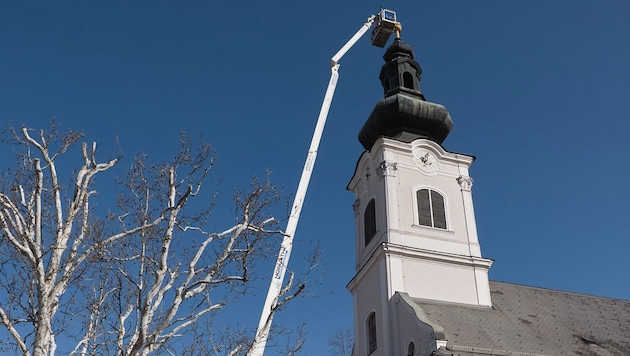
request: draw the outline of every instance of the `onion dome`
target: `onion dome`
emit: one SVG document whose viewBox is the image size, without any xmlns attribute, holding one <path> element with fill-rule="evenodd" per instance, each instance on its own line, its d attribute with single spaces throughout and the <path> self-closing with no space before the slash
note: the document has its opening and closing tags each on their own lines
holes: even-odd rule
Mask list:
<svg viewBox="0 0 630 356">
<path fill-rule="evenodd" d="M 414 59 L 414 54 L 411 46 L 403 42 L 400 38 L 396 38 L 383 57 L 385 61 L 379 77 L 384 89 L 384 98 L 378 102 L 361 130 L 359 134 L 359 140 L 365 149 L 369 150 L 379 137 L 384 136 L 406 142 L 411 142 L 419 138 L 428 138 L 441 144 L 450 132 L 453 123 L 447 110 L 444 106 L 426 101 L 420 90 L 420 82 L 422 70 L 420 66 Z"/>
</svg>

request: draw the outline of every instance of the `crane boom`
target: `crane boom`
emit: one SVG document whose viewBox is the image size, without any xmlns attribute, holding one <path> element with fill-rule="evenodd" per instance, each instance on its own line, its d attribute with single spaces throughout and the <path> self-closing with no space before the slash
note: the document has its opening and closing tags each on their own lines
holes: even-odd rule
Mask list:
<svg viewBox="0 0 630 356">
<path fill-rule="evenodd" d="M 388 24 L 392 22 L 391 17 L 392 12 L 395 23 L 395 13 L 391 11 L 382 9 L 379 15 L 371 15 L 361 28 L 344 45 L 331 59 L 331 75 L 318 118 L 296 193 L 287 225 L 274 268 L 267 295 L 263 308 L 256 335 L 252 346 L 247 353 L 248 356 L 263 356 L 267 341 L 273 317 L 273 312 L 281 295 L 282 285 L 287 268 L 293 245 L 293 240 L 315 162 L 319 145 L 337 84 L 339 75 L 339 61 L 345 54 L 369 29 L 376 20 Z M 391 34 L 391 31 L 387 25 L 380 29 Z M 373 44 L 381 47 L 383 46 L 373 40 Z M 378 38 L 381 43 L 382 38 Z M 389 36 L 387 35 L 385 42 Z"/>
<path fill-rule="evenodd" d="M 338 63 L 338 62 L 353 45 L 367 32 L 374 22 L 377 16 L 373 15 L 368 18 L 368 19 L 360 29 L 356 32 L 354 36 L 349 39 L 346 43 L 331 59 L 331 67 Z"/>
</svg>

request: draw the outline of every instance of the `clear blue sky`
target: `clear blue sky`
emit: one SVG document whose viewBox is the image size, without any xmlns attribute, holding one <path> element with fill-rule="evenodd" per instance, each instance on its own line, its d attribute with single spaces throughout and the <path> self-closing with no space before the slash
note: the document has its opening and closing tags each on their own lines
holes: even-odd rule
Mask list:
<svg viewBox="0 0 630 356">
<path fill-rule="evenodd" d="M 127 158 L 142 150 L 157 160 L 175 151 L 179 131 L 204 134 L 214 144 L 219 160 L 215 172 L 223 178 L 225 187 L 247 184 L 251 176 L 273 171 L 273 181 L 291 195 L 296 187 L 329 75 L 329 59 L 380 5 L 396 10 L 403 25 L 402 40 L 412 45 L 424 71 L 421 86 L 427 100 L 446 105 L 454 121 L 454 129 L 443 145 L 448 150 L 477 156 L 471 171 L 478 230 L 484 257 L 495 259 L 489 277 L 496 280 L 630 300 L 630 214 L 628 180 L 630 173 L 630 21 L 630 2 L 623 0 L 595 1 L 408 1 L 403 4 L 357 0 L 345 2 L 323 0 L 307 2 L 114 1 L 14 2 L 0 6 L 0 124 L 44 128 L 53 116 L 66 128 L 81 130 L 111 153 L 118 135 Z M 384 50 L 369 45 L 368 35 L 341 60 L 341 75 L 298 230 L 290 268 L 300 269 L 304 257 L 318 240 L 323 254 L 321 274 L 309 297 L 295 302 L 275 319 L 289 325 L 307 322 L 309 333 L 303 355 L 326 354 L 328 337 L 335 329 L 352 325 L 352 299 L 344 287 L 354 274 L 354 238 L 353 195 L 345 190 L 362 149 L 356 135 L 383 92 L 378 78 Z M 266 286 L 251 297 L 256 301 L 240 307 L 229 316 L 241 326 L 256 325 Z M 10 162 L 4 153 L 0 158 L 3 171 Z"/>
</svg>

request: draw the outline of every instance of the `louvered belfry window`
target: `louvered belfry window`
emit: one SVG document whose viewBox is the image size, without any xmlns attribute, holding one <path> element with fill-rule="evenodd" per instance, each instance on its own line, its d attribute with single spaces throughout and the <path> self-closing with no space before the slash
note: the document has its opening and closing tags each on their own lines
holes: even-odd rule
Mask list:
<svg viewBox="0 0 630 356">
<path fill-rule="evenodd" d="M 439 193 L 433 190 L 424 188 L 417 191 L 418 216 L 420 225 L 443 229 L 447 229 L 446 220 L 446 213 L 444 201 L 444 197 Z"/>
<path fill-rule="evenodd" d="M 365 246 L 367 246 L 375 235 L 376 233 L 376 219 L 375 204 L 375 200 L 371 199 L 366 208 L 364 214 L 364 226 Z"/>
</svg>

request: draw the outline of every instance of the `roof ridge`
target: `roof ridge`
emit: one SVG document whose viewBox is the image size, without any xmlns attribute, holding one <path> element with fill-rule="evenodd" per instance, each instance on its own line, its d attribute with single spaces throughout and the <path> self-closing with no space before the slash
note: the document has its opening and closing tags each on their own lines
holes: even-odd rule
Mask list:
<svg viewBox="0 0 630 356">
<path fill-rule="evenodd" d="M 526 288 L 547 291 L 558 293 L 588 297 L 601 299 L 605 299 L 619 301 L 630 304 L 630 300 L 625 299 L 621 299 L 612 297 L 589 294 L 572 291 L 561 290 L 544 287 L 534 286 L 524 284 L 508 282 L 490 280 L 490 284 L 499 284 L 516 286 Z"/>
<path fill-rule="evenodd" d="M 521 352 L 504 350 L 492 349 L 459 345 L 447 345 L 446 349 L 450 351 L 457 351 L 470 352 L 474 353 L 491 355 L 496 356 L 550 356 L 552 355 L 542 354 L 527 353 Z"/>
</svg>

